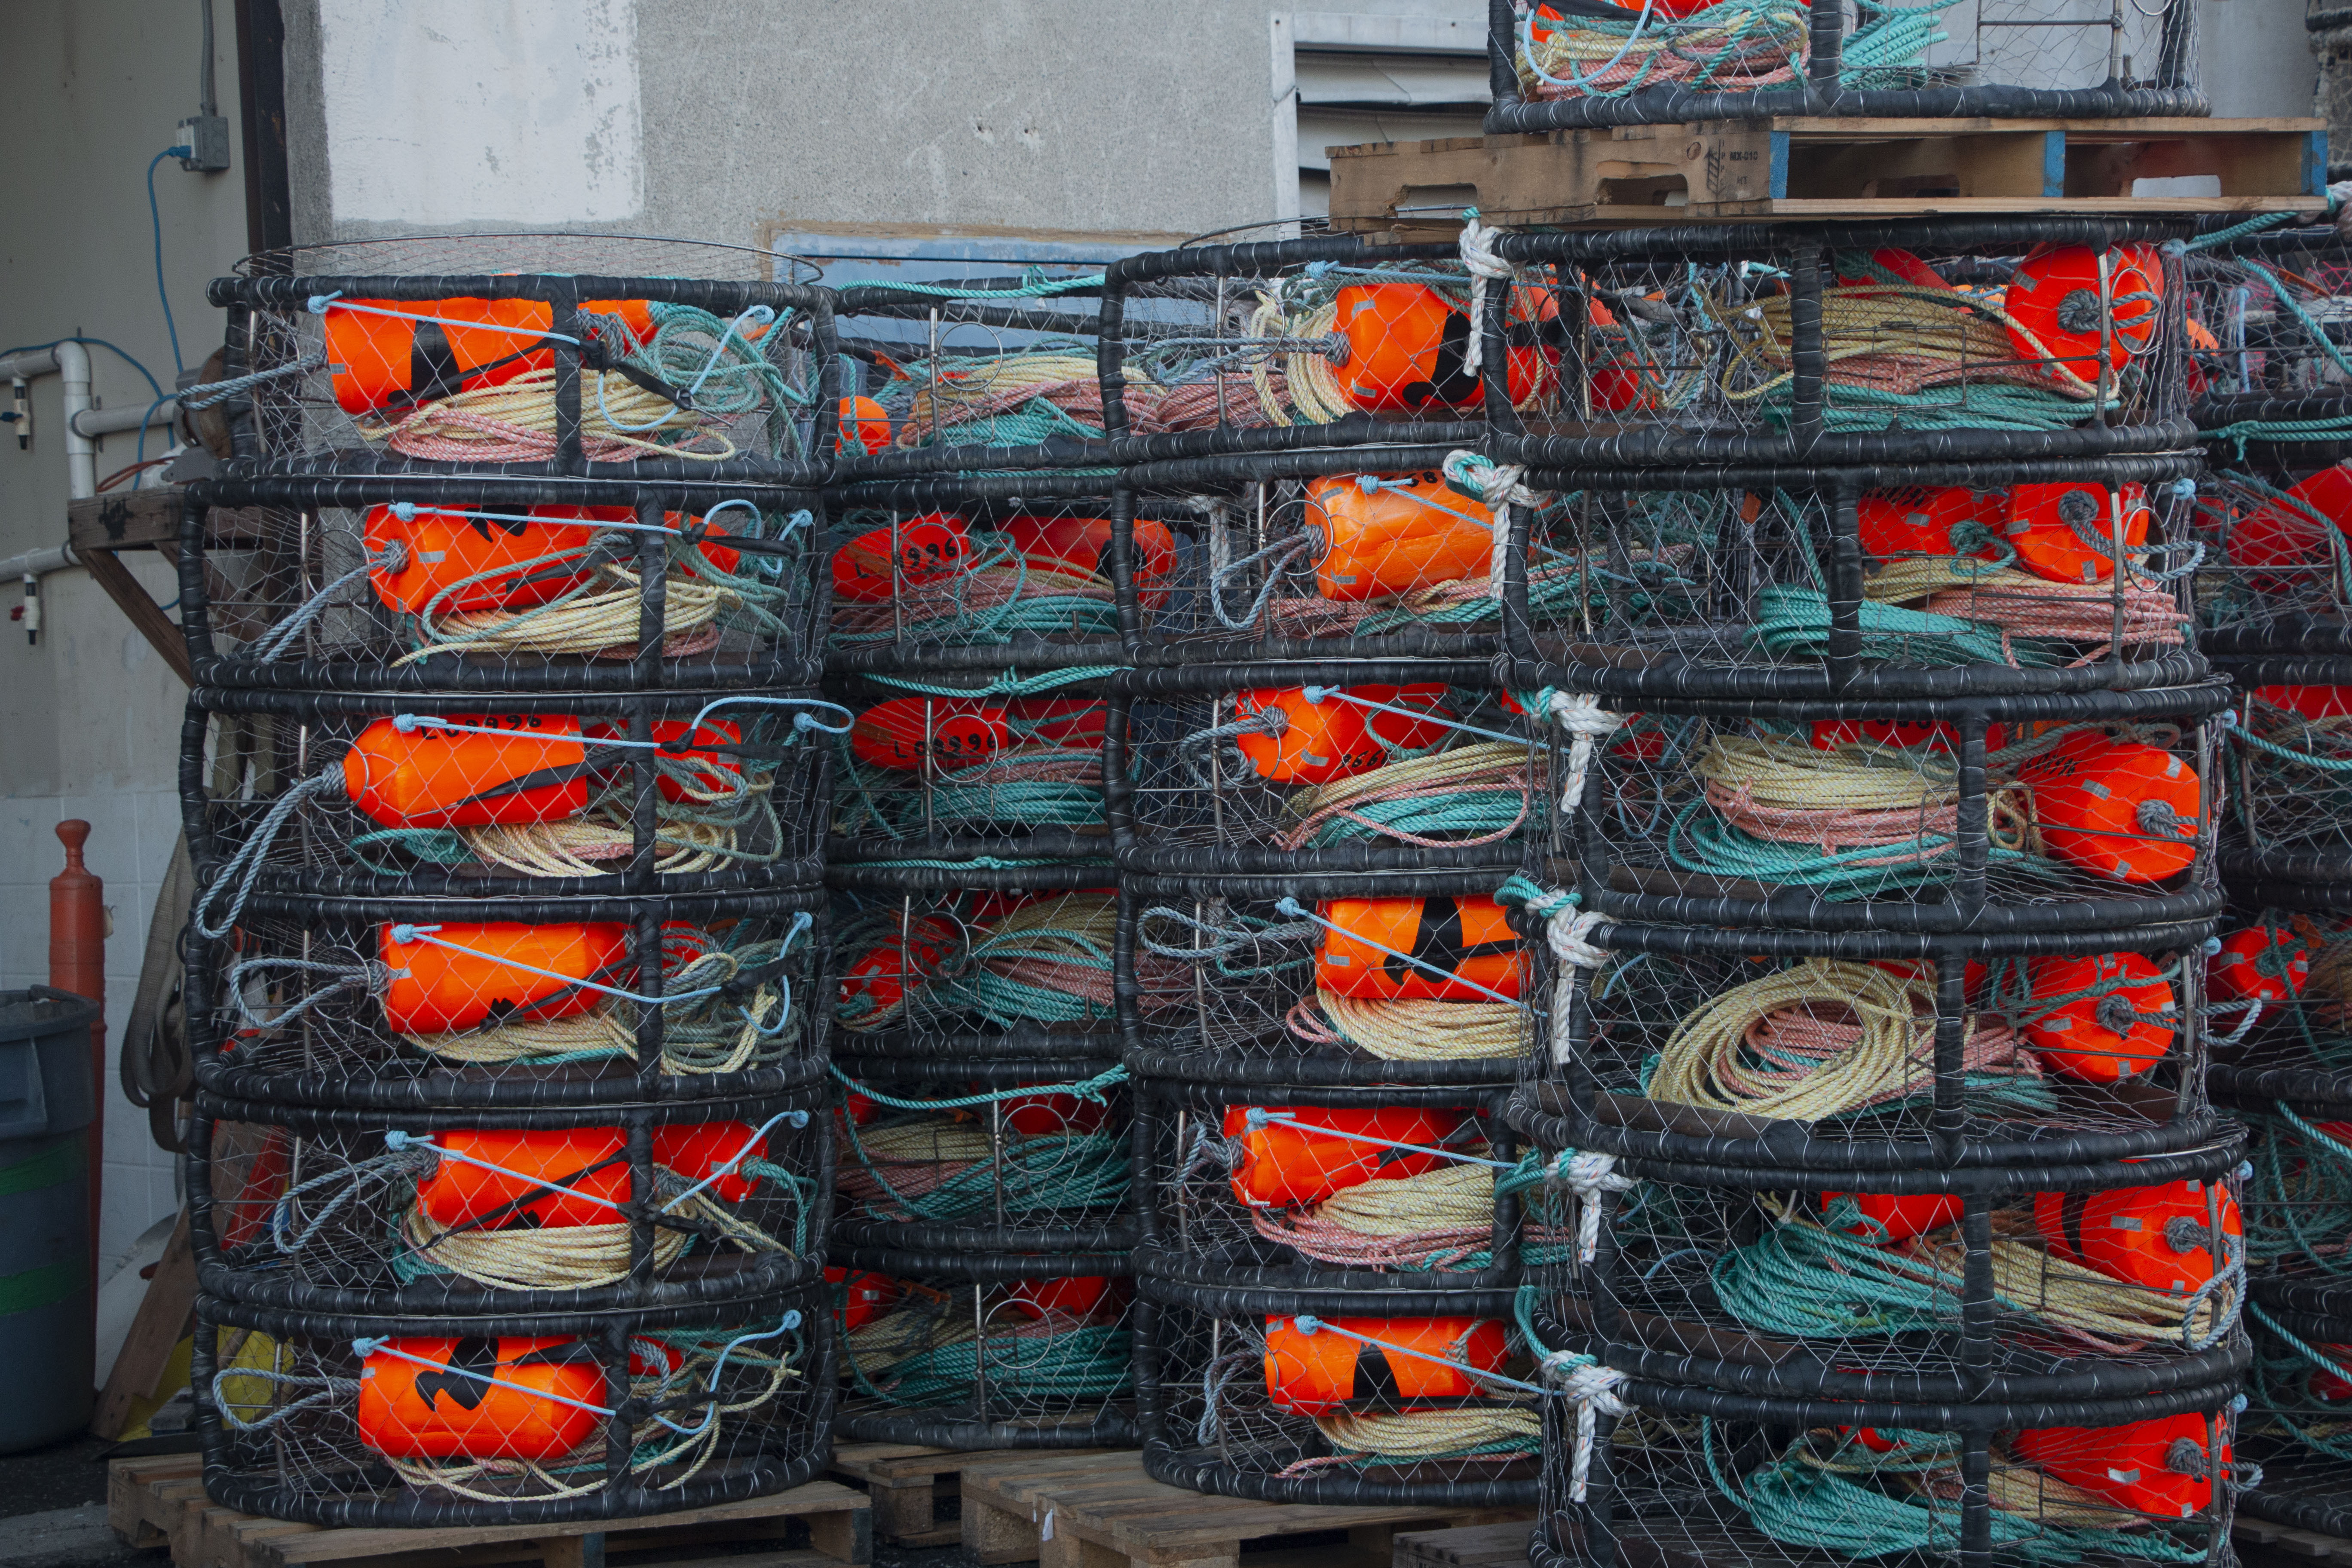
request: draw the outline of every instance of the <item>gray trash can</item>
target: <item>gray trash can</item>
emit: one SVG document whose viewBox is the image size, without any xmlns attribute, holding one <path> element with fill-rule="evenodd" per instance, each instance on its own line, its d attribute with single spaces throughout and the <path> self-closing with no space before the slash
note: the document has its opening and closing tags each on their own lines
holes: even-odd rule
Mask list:
<svg viewBox="0 0 2352 1568">
<path fill-rule="evenodd" d="M 90 1032 L 100 1005 L 66 992 L 38 986 L 29 991 L 0 992 L 0 1344 L 11 1348 L 9 1396 L 0 1399 L 0 1454 L 42 1447 L 86 1428 L 92 1414 L 94 1354 L 89 1207 L 93 1163 L 102 1153 L 89 1147 L 94 1109 Z"/>
</svg>

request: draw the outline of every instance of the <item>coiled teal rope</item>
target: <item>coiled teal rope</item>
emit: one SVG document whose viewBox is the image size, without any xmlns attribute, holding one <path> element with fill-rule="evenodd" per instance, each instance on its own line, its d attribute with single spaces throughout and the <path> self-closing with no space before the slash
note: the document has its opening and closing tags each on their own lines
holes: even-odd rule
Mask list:
<svg viewBox="0 0 2352 1568">
<path fill-rule="evenodd" d="M 855 1336 L 845 1338 L 845 1362 L 860 1389 L 870 1396 L 900 1407 L 921 1408 L 955 1405 L 972 1399 L 983 1372 L 992 1403 L 999 1398 L 1036 1402 L 1109 1399 L 1129 1391 L 1131 1331 L 1114 1326 L 1083 1325 L 1022 1336 L 992 1336 L 984 1342 L 975 1339 L 926 1348 L 869 1369 L 858 1356 Z"/>
</svg>

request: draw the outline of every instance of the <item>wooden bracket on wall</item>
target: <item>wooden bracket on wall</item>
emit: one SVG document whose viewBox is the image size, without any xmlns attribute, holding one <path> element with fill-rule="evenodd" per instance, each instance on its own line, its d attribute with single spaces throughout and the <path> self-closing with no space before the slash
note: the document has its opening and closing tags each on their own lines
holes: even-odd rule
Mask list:
<svg viewBox="0 0 2352 1568">
<path fill-rule="evenodd" d="M 74 500 L 68 503 L 68 542 L 76 560 L 85 566 L 135 627 L 186 685 L 194 686 L 191 660 L 183 633 L 118 556 L 121 551 L 153 550 L 177 563 L 185 488 L 166 485 Z M 209 536 L 225 544 L 248 542 L 260 537 L 257 514 L 215 508 L 207 519 Z"/>
</svg>

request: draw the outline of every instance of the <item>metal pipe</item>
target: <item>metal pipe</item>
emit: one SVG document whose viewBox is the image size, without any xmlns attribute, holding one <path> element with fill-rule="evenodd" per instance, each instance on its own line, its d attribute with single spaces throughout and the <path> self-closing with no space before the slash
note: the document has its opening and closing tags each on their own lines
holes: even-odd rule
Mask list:
<svg viewBox="0 0 2352 1568">
<path fill-rule="evenodd" d="M 89 408 L 75 416 L 68 421 L 69 428 L 76 433 L 94 439 L 106 435 L 135 430 L 142 427 L 171 426 L 178 416 L 178 405 L 175 398 L 168 398 L 154 405 L 126 405 L 116 408 Z"/>
</svg>

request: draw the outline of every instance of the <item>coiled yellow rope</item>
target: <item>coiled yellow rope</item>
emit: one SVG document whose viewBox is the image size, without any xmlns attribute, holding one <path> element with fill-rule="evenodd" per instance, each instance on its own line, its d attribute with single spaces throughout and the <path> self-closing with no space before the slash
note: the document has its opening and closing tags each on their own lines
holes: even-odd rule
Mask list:
<svg viewBox="0 0 2352 1568">
<path fill-rule="evenodd" d="M 598 572 L 616 585 L 606 591 L 584 594 L 553 605 L 518 610 L 493 608 L 456 612 L 436 620 L 428 612 L 415 618 L 419 647 L 394 661 L 394 668 L 449 650 L 495 653 L 525 652 L 569 655 L 628 654 L 634 652 L 639 635 L 642 577 L 634 568 L 607 562 Z M 743 602 L 736 590 L 674 575 L 666 582 L 663 596 L 663 630 L 667 656 L 678 657 L 716 645 L 712 626 L 721 614 Z"/>
<path fill-rule="evenodd" d="M 395 420 L 362 420 L 357 427 L 364 439 L 385 442 L 408 455 L 441 460 L 493 460 L 554 454 L 557 436 L 557 369 L 551 366 L 526 373 L 499 385 L 465 390 L 425 403 Z M 737 456 L 738 448 L 698 415 L 679 409 L 670 399 L 642 387 L 617 372 L 583 372 L 580 434 L 584 453 L 593 460 L 625 460 L 648 454 L 715 463 Z M 620 426 L 651 426 L 672 437 L 668 442 L 646 438 L 650 431 Z"/>
<path fill-rule="evenodd" d="M 1275 843 L 1288 850 L 1302 847 L 1334 818 L 1354 823 L 1374 835 L 1427 847 L 1463 847 L 1495 842 L 1509 837 L 1523 826 L 1545 775 L 1541 763 L 1532 763 L 1526 746 L 1494 741 L 1475 743 L 1434 755 L 1402 759 L 1361 773 L 1304 790 L 1286 800 Z M 1518 810 L 1505 826 L 1478 837 L 1435 838 L 1412 834 L 1364 814 L 1360 808 L 1385 801 L 1439 795 L 1517 796 Z"/>
<path fill-rule="evenodd" d="M 2085 403 L 2098 396 L 2097 383 L 2084 378 L 2001 309 L 1961 289 L 1872 283 L 1828 288 L 1822 291 L 1822 340 L 1832 380 L 1902 392 L 1958 381 L 2009 381 Z M 1728 333 L 1735 362 L 1725 374 L 1722 390 L 1732 402 L 1752 401 L 1784 388 L 1793 378 L 1792 295 L 1778 294 L 1742 307 L 1719 299 L 1709 301 L 1717 319 L 1755 325 L 1759 334 Z M 1744 374 L 1767 378 L 1743 389 L 1733 384 Z"/>
<path fill-rule="evenodd" d="M 1541 1418 L 1534 1410 L 1508 1407 L 1431 1409 L 1395 1413 L 1370 1412 L 1347 1408 L 1316 1418 L 1316 1426 L 1335 1451 L 1332 1456 L 1291 1466 L 1281 1473 L 1287 1475 L 1332 1464 L 1373 1459 L 1400 1464 L 1444 1459 L 1478 1459 L 1503 1464 L 1533 1455 L 1541 1443 Z"/>
<path fill-rule="evenodd" d="M 1349 1045 L 1380 1058 L 1391 1060 L 1442 1060 L 1515 1057 L 1523 1053 L 1528 1014 L 1510 1004 L 1421 999 L 1360 999 L 1319 990 L 1293 1007 L 1286 1023 L 1293 1035 L 1317 1045 Z"/>
</svg>

